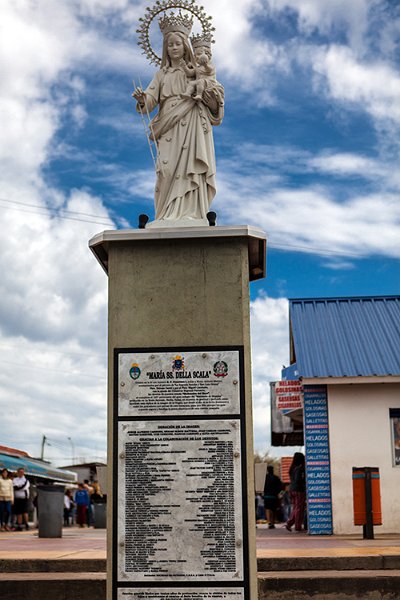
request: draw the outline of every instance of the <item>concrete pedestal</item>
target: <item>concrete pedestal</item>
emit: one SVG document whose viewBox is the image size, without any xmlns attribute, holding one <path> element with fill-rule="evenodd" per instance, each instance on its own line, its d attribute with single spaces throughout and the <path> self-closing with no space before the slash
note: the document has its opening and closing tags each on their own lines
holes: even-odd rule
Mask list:
<svg viewBox="0 0 400 600">
<path fill-rule="evenodd" d="M 243 501 L 245 569 L 246 589 L 242 600 L 257 600 L 254 498 L 249 305 L 249 281 L 265 277 L 265 235 L 261 230 L 245 226 L 235 227 L 211 227 L 114 231 L 107 231 L 94 237 L 88 244 L 109 277 L 109 364 L 108 489 L 115 492 L 108 494 L 108 574 L 108 600 L 120 598 L 115 588 L 116 569 L 112 557 L 116 547 L 113 538 L 116 534 L 115 511 L 112 506 L 116 502 L 115 447 L 117 442 L 115 438 L 116 367 L 114 363 L 114 349 L 176 349 L 239 348 L 243 362 L 243 419 L 241 425 L 242 440 L 245 440 L 242 478 L 247 497 Z M 111 583 L 114 577 L 114 597 Z"/>
</svg>

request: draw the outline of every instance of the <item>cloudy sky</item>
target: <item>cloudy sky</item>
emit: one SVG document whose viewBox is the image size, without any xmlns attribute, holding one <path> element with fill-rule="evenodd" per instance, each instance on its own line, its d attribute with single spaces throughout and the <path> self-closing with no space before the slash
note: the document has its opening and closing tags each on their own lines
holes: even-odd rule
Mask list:
<svg viewBox="0 0 400 600">
<path fill-rule="evenodd" d="M 38 456 L 43 434 L 48 438 L 44 456 L 65 464 L 76 459 L 104 458 L 106 425 L 106 276 L 88 250 L 87 240 L 103 229 L 135 227 L 141 211 L 153 215 L 153 167 L 142 125 L 131 98 L 132 81 L 147 83 L 154 72 L 137 46 L 135 33 L 146 3 L 130 0 L 0 0 L 0 220 L 0 379 L 1 429 L 0 443 L 20 448 Z M 269 381 L 278 378 L 282 364 L 288 364 L 288 298 L 398 294 L 400 279 L 400 171 L 399 167 L 400 131 L 400 2 L 386 0 L 201 0 L 217 27 L 213 59 L 226 92 L 226 119 L 215 131 L 218 191 L 213 207 L 221 224 L 251 224 L 261 226 L 268 235 L 268 278 L 252 285 L 255 447 L 263 452 L 269 448 Z"/>
</svg>

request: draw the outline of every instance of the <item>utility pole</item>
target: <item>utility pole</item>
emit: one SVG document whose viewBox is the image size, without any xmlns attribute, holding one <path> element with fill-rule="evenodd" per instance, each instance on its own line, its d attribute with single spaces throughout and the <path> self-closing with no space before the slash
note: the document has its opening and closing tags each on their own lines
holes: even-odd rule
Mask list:
<svg viewBox="0 0 400 600">
<path fill-rule="evenodd" d="M 41 460 L 44 460 L 44 451 L 46 440 L 46 436 L 44 435 L 42 436 L 41 451 L 41 457 L 40 455 Z"/>
</svg>

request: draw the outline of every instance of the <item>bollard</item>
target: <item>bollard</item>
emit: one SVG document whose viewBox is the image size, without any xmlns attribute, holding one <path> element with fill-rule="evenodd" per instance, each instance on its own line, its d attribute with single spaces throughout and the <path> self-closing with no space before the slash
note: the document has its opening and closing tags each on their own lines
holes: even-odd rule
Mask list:
<svg viewBox="0 0 400 600">
<path fill-rule="evenodd" d="M 363 539 L 374 539 L 374 531 L 373 526 L 382 524 L 381 500 L 380 493 L 380 477 L 378 468 L 368 467 L 353 467 L 352 471 L 353 489 L 354 521 L 354 525 L 363 525 Z"/>
<path fill-rule="evenodd" d="M 62 536 L 63 510 L 64 504 L 64 486 L 56 485 L 38 485 L 38 498 L 39 538 L 61 538 Z"/>
<path fill-rule="evenodd" d="M 100 528 L 104 528 L 103 529 L 107 527 L 106 520 L 107 504 L 104 502 L 96 502 L 93 504 L 94 520 L 94 529 Z"/>
</svg>

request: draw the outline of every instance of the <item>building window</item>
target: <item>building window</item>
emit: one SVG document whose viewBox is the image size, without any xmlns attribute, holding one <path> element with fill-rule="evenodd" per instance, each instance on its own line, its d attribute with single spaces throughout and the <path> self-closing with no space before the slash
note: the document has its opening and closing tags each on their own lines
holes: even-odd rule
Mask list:
<svg viewBox="0 0 400 600">
<path fill-rule="evenodd" d="M 392 448 L 393 462 L 393 466 L 400 466 L 400 409 L 390 409 L 390 416 L 392 439 Z"/>
</svg>

